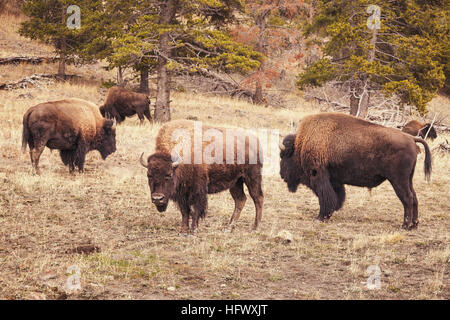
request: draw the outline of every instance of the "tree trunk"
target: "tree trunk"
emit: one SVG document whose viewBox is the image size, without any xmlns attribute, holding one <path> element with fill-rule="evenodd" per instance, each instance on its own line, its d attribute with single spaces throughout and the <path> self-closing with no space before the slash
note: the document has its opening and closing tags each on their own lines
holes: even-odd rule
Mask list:
<svg viewBox="0 0 450 320">
<path fill-rule="evenodd" d="M 351 88 L 350 99 L 350 114 L 359 117 L 364 118 L 367 116 L 370 99 L 370 94 L 368 88 L 370 79 L 368 75 L 365 75 L 361 83 L 359 83 Z M 378 31 L 378 29 L 374 29 L 370 43 L 371 45 L 371 49 L 368 53 L 368 61 L 373 63 L 375 56 L 375 49 Z"/>
<path fill-rule="evenodd" d="M 266 16 L 269 11 L 263 11 L 255 20 L 256 24 L 259 30 L 259 34 L 258 41 L 256 45 L 256 50 L 260 52 L 265 55 L 265 33 L 267 24 L 266 21 Z M 253 97 L 253 104 L 264 104 L 263 92 L 263 88 L 264 66 L 264 60 L 260 65 L 257 72 L 257 77 L 255 83 L 255 91 Z"/>
<path fill-rule="evenodd" d="M 62 51 L 61 50 L 60 56 L 58 68 L 58 77 L 62 79 L 65 79 L 66 71 L 66 56 L 64 52 Z M 62 50 L 65 50 L 65 45 L 62 45 Z"/>
<path fill-rule="evenodd" d="M 118 86 L 122 87 L 124 86 L 123 75 L 123 71 L 121 66 L 118 67 L 117 80 Z"/>
<path fill-rule="evenodd" d="M 154 119 L 158 122 L 166 122 L 171 120 L 170 111 L 170 75 L 167 66 L 167 60 L 170 56 L 169 39 L 169 33 L 167 32 L 160 35 L 159 44 L 159 53 L 157 65 L 157 71 L 158 75 L 157 82 L 157 93 L 155 105 Z M 160 6 L 161 10 L 161 17 L 160 24 L 169 24 L 174 17 L 175 11 L 175 0 L 167 0 Z"/>
<path fill-rule="evenodd" d="M 367 89 L 367 79 L 364 84 L 365 85 L 360 84 L 356 85 L 351 88 L 350 99 L 350 114 L 359 117 L 364 118 L 367 116 L 369 103 L 370 99 L 370 95 Z"/>
<path fill-rule="evenodd" d="M 149 95 L 149 69 L 146 65 L 146 67 L 142 67 L 140 71 L 140 87 L 139 92 Z"/>
<path fill-rule="evenodd" d="M 60 58 L 58 68 L 58 78 L 65 79 L 66 71 L 66 48 L 67 50 L 66 39 L 63 37 L 59 39 L 58 48 L 60 51 Z M 66 25 L 66 9 L 67 8 L 63 7 L 62 12 L 62 23 Z"/>
</svg>

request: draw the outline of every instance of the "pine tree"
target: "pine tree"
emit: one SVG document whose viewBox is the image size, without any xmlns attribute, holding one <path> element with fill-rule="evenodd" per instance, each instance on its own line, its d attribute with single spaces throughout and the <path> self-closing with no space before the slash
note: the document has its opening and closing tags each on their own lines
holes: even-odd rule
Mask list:
<svg viewBox="0 0 450 320">
<path fill-rule="evenodd" d="M 140 68 L 149 72 L 156 71 L 157 75 L 157 93 L 155 111 L 155 120 L 164 122 L 170 120 L 170 77 L 174 70 L 195 70 L 199 68 L 211 68 L 227 72 L 231 71 L 248 72 L 258 67 L 263 56 L 246 45 L 237 43 L 230 37 L 227 23 L 232 21 L 234 12 L 243 8 L 240 0 L 187 0 L 147 1 L 125 0 L 134 4 L 134 10 L 137 14 L 136 21 L 125 28 L 123 33 L 112 42 L 114 51 L 110 59 L 117 65 L 129 62 L 134 63 Z"/>
<path fill-rule="evenodd" d="M 342 0 L 318 0 L 317 12 L 312 23 L 307 26 L 306 35 L 318 34 L 322 36 L 323 57 L 308 67 L 299 76 L 298 85 L 302 88 L 308 85 L 320 85 L 333 80 L 345 88 L 349 88 L 351 113 L 365 118 L 370 101 L 370 92 L 381 91 L 388 95 L 397 95 L 403 104 L 414 105 L 420 114 L 426 114 L 426 105 L 435 95 L 438 89 L 442 88 L 448 75 L 448 48 L 450 29 L 450 9 L 444 0 L 429 1 L 415 0 L 384 1 L 364 0 L 350 1 Z M 368 27 L 375 21 L 376 11 L 366 12 L 371 4 L 379 6 L 380 12 L 380 29 Z"/>
<path fill-rule="evenodd" d="M 30 18 L 22 23 L 18 33 L 24 36 L 36 40 L 40 40 L 55 47 L 56 54 L 59 54 L 59 60 L 58 75 L 63 78 L 65 77 L 66 62 L 73 59 L 76 55 L 80 47 L 87 39 L 83 29 L 75 27 L 69 27 L 71 22 L 70 20 L 73 14 L 68 10 L 71 5 L 76 5 L 82 8 L 86 8 L 91 1 L 85 0 L 25 0 L 22 8 L 23 12 Z"/>
</svg>

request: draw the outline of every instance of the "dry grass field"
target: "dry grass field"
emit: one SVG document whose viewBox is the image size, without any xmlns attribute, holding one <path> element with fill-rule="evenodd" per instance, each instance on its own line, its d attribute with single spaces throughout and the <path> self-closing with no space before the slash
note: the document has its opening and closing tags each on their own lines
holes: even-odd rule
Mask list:
<svg viewBox="0 0 450 320">
<path fill-rule="evenodd" d="M 117 131 L 117 151 L 104 162 L 96 151 L 88 154 L 85 174 L 70 175 L 60 160 L 57 152 L 44 151 L 41 160 L 42 176 L 32 175 L 28 153 L 23 154 L 20 149 L 22 116 L 28 107 L 44 101 L 74 96 L 94 101 L 102 100 L 97 87 L 66 84 L 56 84 L 42 89 L 16 90 L 0 94 L 0 298 L 17 299 L 73 298 L 118 299 L 331 299 L 449 299 L 449 248 L 450 206 L 447 199 L 450 174 L 449 156 L 435 156 L 432 181 L 426 184 L 422 170 L 423 152 L 419 157 L 414 181 L 419 200 L 419 229 L 410 232 L 401 230 L 403 208 L 388 182 L 370 192 L 362 188 L 348 187 L 347 203 L 327 224 L 313 221 L 319 209 L 317 198 L 306 187 L 300 187 L 296 194 L 290 194 L 278 175 L 264 177 L 265 200 L 262 225 L 258 232 L 250 232 L 255 208 L 250 198 L 233 233 L 222 232 L 232 212 L 234 204 L 228 192 L 210 196 L 208 217 L 200 223 L 199 233 L 194 237 L 178 237 L 181 215 L 173 204 L 161 215 L 151 204 L 145 170 L 137 161 L 141 152 L 152 153 L 159 125 L 146 124 L 139 127 L 137 118 L 128 119 Z M 284 133 L 290 132 L 290 122 L 314 111 L 314 106 L 301 105 L 295 110 L 258 107 L 234 100 L 197 95 L 175 94 L 173 98 L 174 119 L 192 117 L 207 123 L 222 123 L 249 128 L 260 127 L 277 128 Z M 81 272 L 81 290 L 68 295 L 63 287 L 68 277 L 66 268 L 77 265 Z M 382 270 L 380 291 L 366 289 L 367 267 L 377 264 Z M 285 243 L 275 236 L 284 229 L 294 235 L 291 243 Z M 17 98 L 23 93 L 31 93 L 32 99 Z M 82 254 L 76 252 L 80 246 L 90 252 Z M 448 137 L 441 136 L 432 145 Z"/>
<path fill-rule="evenodd" d="M 209 196 L 208 216 L 200 222 L 199 232 L 193 237 L 178 236 L 182 216 L 172 203 L 165 213 L 158 213 L 151 203 L 145 169 L 141 167 L 138 160 L 141 153 L 152 154 L 159 125 L 146 123 L 140 127 L 137 117 L 127 120 L 117 128 L 117 151 L 104 161 L 96 151 L 88 154 L 84 173 L 70 174 L 59 158 L 59 152 L 46 149 L 41 158 L 41 176 L 33 175 L 28 153 L 21 152 L 22 116 L 29 107 L 42 102 L 75 96 L 98 103 L 104 99 L 97 85 L 53 83 L 36 88 L 0 92 L 0 299 L 449 299 L 450 219 L 449 187 L 450 183 L 450 155 L 434 155 L 432 179 L 430 183 L 425 182 L 423 170 L 424 152 L 419 155 L 414 182 L 419 202 L 419 229 L 411 231 L 402 231 L 403 208 L 388 181 L 370 192 L 363 188 L 347 187 L 347 202 L 327 223 L 315 222 L 319 207 L 317 198 L 304 186 L 292 195 L 278 174 L 264 177 L 263 188 L 265 195 L 262 224 L 258 232 L 250 232 L 254 217 L 254 207 L 250 197 L 232 233 L 222 232 L 235 208 L 230 192 Z M 223 124 L 248 128 L 274 128 L 285 134 L 294 131 L 297 121 L 308 114 L 318 112 L 318 107 L 297 97 L 298 104 L 285 109 L 265 108 L 230 99 L 175 92 L 172 98 L 173 119 L 193 118 L 211 124 Z M 381 289 L 371 291 L 365 286 L 369 276 L 367 268 L 375 264 L 381 268 Z M 80 272 L 81 290 L 68 292 L 65 287 L 70 266 L 77 266 Z M 27 66 L 4 67 L 1 80 L 17 78 L 26 73 Z M 450 112 L 449 99 L 440 97 L 432 105 L 442 112 Z M 282 231 L 292 234 L 292 242 L 281 241 L 277 235 Z M 441 134 L 430 146 L 435 146 L 450 136 Z"/>
</svg>

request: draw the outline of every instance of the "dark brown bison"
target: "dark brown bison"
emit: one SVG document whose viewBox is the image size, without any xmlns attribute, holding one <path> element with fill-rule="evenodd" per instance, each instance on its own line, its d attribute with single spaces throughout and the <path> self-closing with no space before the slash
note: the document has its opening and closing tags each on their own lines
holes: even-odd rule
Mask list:
<svg viewBox="0 0 450 320">
<path fill-rule="evenodd" d="M 428 133 L 427 139 L 428 138 L 432 139 L 433 140 L 437 138 L 437 134 L 434 128 L 435 127 L 432 127 L 430 123 L 426 124 L 415 120 L 413 120 L 409 122 L 402 128 L 402 131 L 409 134 L 413 136 L 419 136 L 424 139 L 427 134 Z"/>
<path fill-rule="evenodd" d="M 130 117 L 137 114 L 142 125 L 145 116 L 151 123 L 152 120 L 150 112 L 150 100 L 147 95 L 130 91 L 126 89 L 117 86 L 113 86 L 108 90 L 105 103 L 100 107 L 100 111 L 103 116 L 109 118 L 114 118 L 119 123 L 123 122 L 126 117 Z"/>
<path fill-rule="evenodd" d="M 75 164 L 78 167 L 79 171 L 83 171 L 84 164 L 86 153 L 92 150 L 98 150 L 104 160 L 105 158 L 116 150 L 115 128 L 115 124 L 113 120 L 109 120 L 102 117 L 97 106 L 90 102 L 84 100 L 71 98 L 58 101 L 42 103 L 32 107 L 26 112 L 23 119 L 22 147 L 25 152 L 27 143 L 30 149 L 30 154 L 32 165 L 38 175 L 40 172 L 38 165 L 40 156 L 46 146 L 51 149 L 59 149 L 61 158 L 64 164 L 69 166 L 70 172 L 73 172 Z"/>
<path fill-rule="evenodd" d="M 418 202 L 413 186 L 413 178 L 417 155 L 415 142 L 423 144 L 426 152 L 424 168 L 426 179 L 430 177 L 432 166 L 431 154 L 428 145 L 423 139 L 409 136 L 396 129 L 374 124 L 352 116 L 336 113 L 324 113 L 305 117 L 301 122 L 296 135 L 287 135 L 280 146 L 281 152 L 280 175 L 287 184 L 290 192 L 295 192 L 299 184 L 303 184 L 310 188 L 318 196 L 320 207 L 319 220 L 329 219 L 333 212 L 341 208 L 345 200 L 345 184 L 363 187 L 373 188 L 379 185 L 387 179 L 392 185 L 404 208 L 404 219 L 403 228 L 410 229 L 416 227 L 418 223 Z"/>
<path fill-rule="evenodd" d="M 207 209 L 207 195 L 220 192 L 229 189 L 235 203 L 235 208 L 229 223 L 230 230 L 238 219 L 246 201 L 246 196 L 243 190 L 244 182 L 254 202 L 256 210 L 256 215 L 253 227 L 255 230 L 261 221 L 263 201 L 263 194 L 261 186 L 262 178 L 262 159 L 259 141 L 254 135 L 242 136 L 243 132 L 236 129 L 215 128 L 203 126 L 199 133 L 205 136 L 212 133 L 223 137 L 223 150 L 219 147 L 210 153 L 217 161 L 209 161 L 202 152 L 208 149 L 208 144 L 204 140 L 195 146 L 194 121 L 180 120 L 167 123 L 160 129 L 156 141 L 156 152 L 148 157 L 146 162 L 141 154 L 141 164 L 147 169 L 148 183 L 150 188 L 152 201 L 160 212 L 166 211 L 169 199 L 174 201 L 178 206 L 182 215 L 182 221 L 181 234 L 189 231 L 189 218 L 192 217 L 191 232 L 195 231 L 198 226 L 198 220 L 205 217 Z M 177 131 L 183 133 L 186 150 L 181 157 L 175 155 L 175 161 L 173 152 L 177 144 L 174 138 Z M 238 142 L 233 137 L 239 137 L 243 143 L 239 145 L 245 150 L 237 151 Z M 228 141 L 230 147 L 230 156 L 227 160 L 226 147 Z M 195 150 L 200 150 L 200 159 L 195 159 Z M 241 155 L 245 158 L 238 160 Z"/>
</svg>

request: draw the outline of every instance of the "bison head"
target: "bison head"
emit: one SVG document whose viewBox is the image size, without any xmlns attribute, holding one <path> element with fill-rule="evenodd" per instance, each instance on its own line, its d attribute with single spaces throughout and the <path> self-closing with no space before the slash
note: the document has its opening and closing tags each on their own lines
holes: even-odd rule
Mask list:
<svg viewBox="0 0 450 320">
<path fill-rule="evenodd" d="M 105 120 L 99 139 L 99 141 L 96 148 L 100 153 L 104 161 L 110 154 L 116 151 L 116 126 L 115 121 L 111 120 Z"/>
<path fill-rule="evenodd" d="M 141 165 L 147 168 L 147 172 L 148 182 L 151 193 L 151 198 L 156 207 L 159 212 L 163 212 L 167 209 L 169 198 L 171 198 L 175 191 L 176 184 L 175 177 L 175 171 L 181 161 L 173 162 L 170 154 L 164 153 L 156 153 L 148 157 L 146 164 L 142 154 L 140 159 Z"/>
<path fill-rule="evenodd" d="M 287 184 L 290 192 L 296 192 L 297 188 L 301 181 L 301 176 L 302 170 L 298 160 L 294 152 L 294 144 L 296 136 L 292 134 L 287 136 L 283 140 L 283 142 L 280 146 L 280 159 L 281 157 L 280 166 L 280 176 Z"/>
<path fill-rule="evenodd" d="M 419 134 L 423 139 L 427 133 L 428 131 L 428 135 L 427 138 L 429 138 L 432 140 L 436 139 L 437 138 L 437 134 L 433 126 L 429 123 L 419 132 Z M 431 130 L 430 128 L 431 126 Z"/>
</svg>

